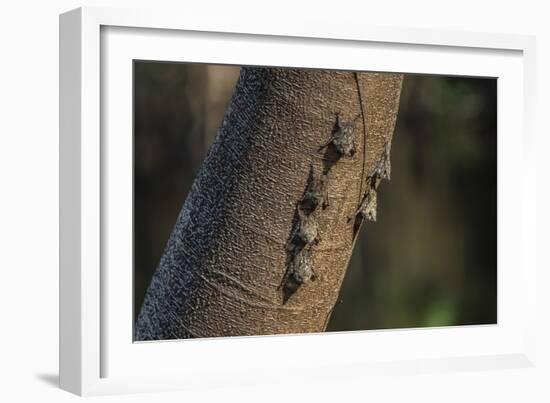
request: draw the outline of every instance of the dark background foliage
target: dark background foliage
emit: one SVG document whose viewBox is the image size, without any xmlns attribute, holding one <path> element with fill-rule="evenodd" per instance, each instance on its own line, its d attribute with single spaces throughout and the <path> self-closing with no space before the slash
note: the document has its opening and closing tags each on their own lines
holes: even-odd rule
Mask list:
<svg viewBox="0 0 550 403">
<path fill-rule="evenodd" d="M 381 185 L 379 196 L 378 221 L 364 225 L 349 266 L 340 297 L 327 330 L 350 330 L 496 323 L 497 231 L 497 193 L 496 79 L 412 75 L 407 73 L 404 81 L 398 118 L 392 148 L 392 180 Z M 188 191 L 219 126 L 239 72 L 239 67 L 147 62 L 135 62 L 134 67 L 134 311 L 139 312 L 145 292 Z"/>
</svg>

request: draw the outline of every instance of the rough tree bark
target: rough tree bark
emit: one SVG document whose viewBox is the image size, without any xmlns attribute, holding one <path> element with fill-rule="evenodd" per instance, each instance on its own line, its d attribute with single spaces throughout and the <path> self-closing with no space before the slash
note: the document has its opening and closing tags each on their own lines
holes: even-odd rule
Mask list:
<svg viewBox="0 0 550 403">
<path fill-rule="evenodd" d="M 357 234 L 357 222 L 350 220 L 366 192 L 368 174 L 372 172 L 392 137 L 398 108 L 402 75 L 318 70 L 243 67 L 235 91 L 217 136 L 196 178 L 178 218 L 159 265 L 150 285 L 136 324 L 135 339 L 141 340 L 312 332 L 324 331 L 340 290 Z M 328 172 L 329 207 L 314 212 L 319 225 L 320 242 L 311 247 L 315 280 L 306 282 L 286 300 L 280 285 L 288 267 L 287 245 L 297 221 L 297 206 L 308 184 L 312 167 L 314 173 Z M 337 113 L 343 123 L 357 117 L 356 152 L 352 157 L 339 157 L 333 146 L 320 149 L 334 133 Z"/>
</svg>

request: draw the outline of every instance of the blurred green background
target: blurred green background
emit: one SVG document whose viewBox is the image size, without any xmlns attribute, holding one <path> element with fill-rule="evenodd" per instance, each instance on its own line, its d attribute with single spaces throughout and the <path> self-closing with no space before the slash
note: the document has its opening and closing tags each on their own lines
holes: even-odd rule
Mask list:
<svg viewBox="0 0 550 403">
<path fill-rule="evenodd" d="M 431 76 L 406 74 L 402 90 L 400 106 L 392 147 L 392 181 L 382 183 L 379 193 L 378 222 L 364 225 L 353 254 L 338 302 L 328 326 L 332 331 L 496 323 L 497 233 L 497 185 L 496 79 Z M 145 292 L 188 191 L 219 126 L 239 73 L 239 67 L 149 62 L 134 62 L 134 314 L 139 312 Z"/>
</svg>

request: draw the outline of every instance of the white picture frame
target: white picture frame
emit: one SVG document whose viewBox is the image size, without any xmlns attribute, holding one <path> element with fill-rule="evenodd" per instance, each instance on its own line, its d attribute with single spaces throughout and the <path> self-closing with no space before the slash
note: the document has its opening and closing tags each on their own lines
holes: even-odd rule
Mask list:
<svg viewBox="0 0 550 403">
<path fill-rule="evenodd" d="M 528 161 L 533 155 L 534 67 L 534 38 L 529 36 L 316 23 L 284 24 L 277 20 L 271 24 L 198 18 L 156 11 L 82 8 L 60 15 L 60 386 L 78 395 L 90 395 L 292 381 L 298 371 L 302 379 L 340 379 L 384 373 L 389 375 L 486 369 L 531 367 L 535 362 L 535 305 L 536 275 L 534 243 L 528 241 L 527 233 L 535 233 L 535 185 L 533 177 L 525 176 L 513 165 L 512 157 Z M 126 76 L 132 59 L 166 60 L 210 63 L 275 65 L 499 77 L 498 127 L 499 223 L 498 325 L 339 333 L 335 334 L 272 336 L 145 343 L 131 342 L 131 257 L 128 253 L 132 217 L 127 212 L 132 190 L 127 176 L 131 168 L 131 79 Z M 360 343 L 366 347 L 361 355 L 347 347 Z M 295 360 L 279 359 L 284 349 Z M 115 241 L 120 254 L 108 246 Z M 115 261 L 119 270 L 109 270 Z"/>
</svg>

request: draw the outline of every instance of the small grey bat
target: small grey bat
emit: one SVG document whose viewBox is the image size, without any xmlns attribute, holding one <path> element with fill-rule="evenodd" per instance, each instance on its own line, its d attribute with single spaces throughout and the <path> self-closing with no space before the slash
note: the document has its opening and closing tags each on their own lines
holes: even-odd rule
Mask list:
<svg viewBox="0 0 550 403">
<path fill-rule="evenodd" d="M 311 281 L 315 280 L 315 274 L 313 270 L 313 262 L 310 248 L 304 248 L 295 254 L 290 262 L 284 277 L 279 288 L 283 285 L 283 304 L 296 292 L 299 287 L 308 281 Z"/>
<path fill-rule="evenodd" d="M 312 165 L 310 169 L 309 181 L 303 198 L 300 206 L 310 211 L 315 210 L 319 205 L 324 209 L 329 206 L 328 183 L 328 174 L 315 175 Z"/>
<path fill-rule="evenodd" d="M 302 284 L 309 280 L 314 279 L 313 264 L 311 255 L 311 251 L 309 248 L 305 248 L 296 254 L 290 263 L 289 268 L 289 274 L 298 284 Z"/>
<path fill-rule="evenodd" d="M 287 250 L 293 250 L 297 246 L 303 246 L 308 245 L 315 244 L 319 243 L 320 239 L 318 227 L 318 224 L 313 214 L 306 214 L 298 205 L 298 222 L 290 243 L 287 247 Z"/>
<path fill-rule="evenodd" d="M 371 173 L 367 178 L 367 184 L 369 189 L 377 189 L 382 179 L 390 180 L 391 176 L 391 168 L 389 152 L 389 142 L 387 142 L 381 155 L 374 169 Z"/>
<path fill-rule="evenodd" d="M 328 142 L 322 145 L 319 149 L 320 150 L 332 143 L 339 155 L 343 156 L 352 157 L 355 153 L 355 136 L 356 122 L 360 115 L 357 115 L 352 121 L 342 122 L 340 120 L 339 114 L 336 114 L 336 128 L 333 132 L 331 137 Z"/>
<path fill-rule="evenodd" d="M 379 179 L 376 187 L 381 179 L 391 180 L 391 174 L 390 151 L 390 141 L 387 141 L 385 145 L 382 153 L 375 169 L 376 174 Z"/>
<path fill-rule="evenodd" d="M 367 220 L 375 222 L 376 220 L 377 199 L 377 195 L 376 190 L 372 189 L 366 192 L 364 197 L 356 211 L 353 216 L 360 215 Z"/>
</svg>

